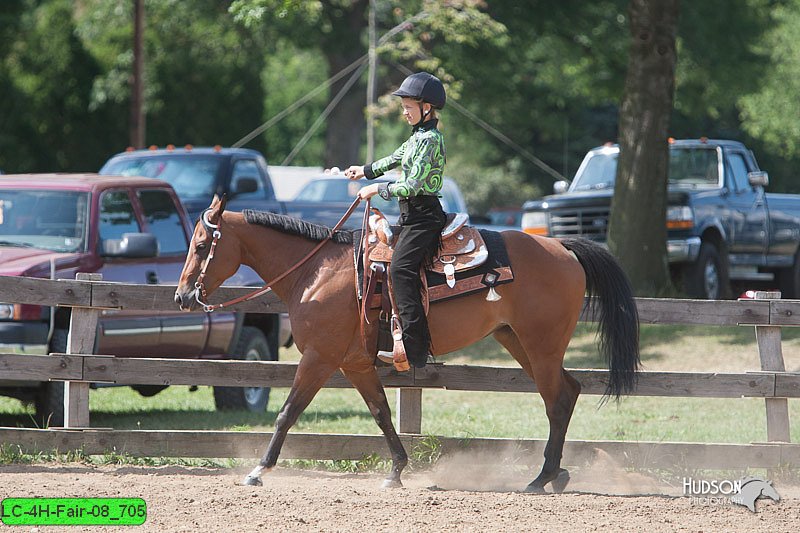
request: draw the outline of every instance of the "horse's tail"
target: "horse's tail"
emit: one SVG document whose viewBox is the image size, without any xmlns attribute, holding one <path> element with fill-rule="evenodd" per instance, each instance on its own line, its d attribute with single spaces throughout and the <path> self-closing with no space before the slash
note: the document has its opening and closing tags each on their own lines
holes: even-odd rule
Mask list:
<svg viewBox="0 0 800 533">
<path fill-rule="evenodd" d="M 563 246 L 574 253 L 584 270 L 586 278 L 586 291 L 589 297 L 589 306 L 591 310 L 593 301 L 598 300 L 599 314 L 597 318 L 599 330 L 599 349 L 609 368 L 610 376 L 605 395 L 617 399 L 623 394 L 632 392 L 636 385 L 637 377 L 636 373 L 640 366 L 639 341 L 639 323 L 638 312 L 629 280 L 614 256 L 600 245 L 590 240 L 577 238 L 560 239 Z"/>
</svg>

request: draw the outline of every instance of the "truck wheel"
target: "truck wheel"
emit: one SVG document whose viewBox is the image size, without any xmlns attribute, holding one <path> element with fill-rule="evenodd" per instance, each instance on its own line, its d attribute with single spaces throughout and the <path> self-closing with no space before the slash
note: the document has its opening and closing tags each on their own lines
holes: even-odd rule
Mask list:
<svg viewBox="0 0 800 533">
<path fill-rule="evenodd" d="M 62 427 L 64 424 L 64 382 L 53 381 L 51 382 L 43 382 L 40 386 L 35 403 L 37 423 L 41 424 L 41 428 L 52 427 Z M 55 329 L 52 336 L 49 347 L 49 352 L 60 353 L 65 353 L 67 350 L 67 341 L 68 331 L 63 329 Z"/>
<path fill-rule="evenodd" d="M 244 410 L 263 413 L 267 407 L 270 391 L 270 387 L 232 387 L 214 386 L 214 393 L 215 405 L 218 410 Z M 242 329 L 240 336 L 232 354 L 235 358 L 241 360 L 272 361 L 277 360 L 277 353 L 273 355 L 265 335 L 257 328 L 245 325 Z"/>
<path fill-rule="evenodd" d="M 778 271 L 777 275 L 777 279 L 781 293 L 781 297 L 785 299 L 796 299 L 800 298 L 800 250 L 794 255 L 793 266 Z"/>
<path fill-rule="evenodd" d="M 718 249 L 711 243 L 703 241 L 696 262 L 688 266 L 684 272 L 684 284 L 685 290 L 689 296 L 694 298 L 715 300 L 725 297 L 729 291 L 727 287 L 728 279 Z"/>
<path fill-rule="evenodd" d="M 150 397 L 154 396 L 168 387 L 167 385 L 134 385 L 130 387 L 144 397 Z"/>
</svg>

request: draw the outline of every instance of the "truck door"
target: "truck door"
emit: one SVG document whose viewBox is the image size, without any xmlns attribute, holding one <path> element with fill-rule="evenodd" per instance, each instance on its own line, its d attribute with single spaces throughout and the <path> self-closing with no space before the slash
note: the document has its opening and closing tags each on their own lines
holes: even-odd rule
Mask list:
<svg viewBox="0 0 800 533">
<path fill-rule="evenodd" d="M 160 334 L 160 319 L 149 311 L 127 311 L 105 310 L 101 315 L 98 339 L 98 353 L 123 356 L 140 356 L 150 352 L 150 348 L 158 346 Z M 102 191 L 99 201 L 99 233 L 100 243 L 106 239 L 120 239 L 124 233 L 138 233 L 143 231 L 137 218 L 128 189 Z M 144 258 L 138 259 L 105 257 L 100 271 L 104 281 L 143 284 L 153 283 L 157 275 L 154 258 Z"/>
<path fill-rule="evenodd" d="M 748 160 L 743 153 L 734 151 L 727 154 L 726 171 L 729 177 L 728 184 L 730 191 L 730 201 L 732 220 L 732 230 L 730 250 L 732 263 L 757 264 L 761 263 L 761 256 L 766 253 L 769 239 L 768 226 L 768 217 L 763 189 L 759 187 L 755 188 L 749 184 L 747 174 L 751 169 L 748 165 Z M 736 257 L 734 256 L 746 255 L 751 257 Z"/>
<path fill-rule="evenodd" d="M 155 261 L 158 284 L 177 285 L 178 281 L 188 250 L 188 240 L 178 208 L 169 192 L 164 189 L 144 189 L 136 192 L 144 214 L 145 231 L 155 235 L 159 244 L 159 255 Z M 208 315 L 203 312 L 186 313 L 179 311 L 176 304 L 174 312 L 164 311 L 159 313 L 161 330 L 160 343 L 158 350 L 160 357 L 196 357 L 202 352 L 208 332 Z"/>
</svg>

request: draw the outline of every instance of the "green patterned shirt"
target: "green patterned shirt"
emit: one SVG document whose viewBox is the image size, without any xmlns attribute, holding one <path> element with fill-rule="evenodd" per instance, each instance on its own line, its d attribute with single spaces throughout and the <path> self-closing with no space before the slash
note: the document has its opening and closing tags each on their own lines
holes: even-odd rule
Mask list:
<svg viewBox="0 0 800 533">
<path fill-rule="evenodd" d="M 415 128 L 410 138 L 392 154 L 364 167 L 366 179 L 373 179 L 383 175 L 387 171 L 402 165 L 402 173 L 400 179 L 394 183 L 382 185 L 379 190 L 379 194 L 387 200 L 391 197 L 407 198 L 415 196 L 429 195 L 437 196 L 443 185 L 443 174 L 446 158 L 444 139 L 442 133 L 436 128 L 438 120 L 432 119 Z"/>
</svg>

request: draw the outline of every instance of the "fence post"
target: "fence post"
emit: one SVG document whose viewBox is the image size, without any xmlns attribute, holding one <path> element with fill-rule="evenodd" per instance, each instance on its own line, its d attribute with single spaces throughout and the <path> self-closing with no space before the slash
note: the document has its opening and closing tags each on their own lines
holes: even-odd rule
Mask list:
<svg viewBox="0 0 800 533">
<path fill-rule="evenodd" d="M 762 371 L 785 371 L 785 364 L 782 352 L 781 337 L 781 327 L 775 326 L 755 326 L 757 342 Z M 788 400 L 784 398 L 766 398 L 767 441 L 772 442 L 791 442 L 788 408 Z M 775 291 L 756 291 L 754 299 L 763 300 L 771 300 L 780 299 L 782 293 Z"/>
<path fill-rule="evenodd" d="M 67 354 L 92 354 L 95 346 L 98 321 L 100 310 L 91 308 L 72 307 L 67 346 Z M 80 381 L 66 381 L 64 385 L 64 427 L 90 427 L 89 406 L 89 383 Z M 102 275 L 94 273 L 76 273 L 76 280 L 83 281 L 102 281 Z"/>
<path fill-rule="evenodd" d="M 422 406 L 422 388 L 399 388 L 397 396 L 397 424 L 399 433 L 416 434 L 421 434 Z"/>
</svg>

